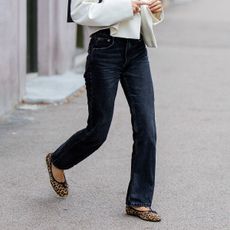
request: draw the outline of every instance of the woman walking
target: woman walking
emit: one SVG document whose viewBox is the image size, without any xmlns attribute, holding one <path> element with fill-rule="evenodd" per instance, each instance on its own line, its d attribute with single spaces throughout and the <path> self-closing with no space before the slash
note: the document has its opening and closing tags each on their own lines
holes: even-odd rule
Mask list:
<svg viewBox="0 0 230 230">
<path fill-rule="evenodd" d="M 106 0 L 102 1 L 94 0 L 72 0 L 70 7 L 70 18 L 75 23 L 87 26 L 91 38 L 88 49 L 88 53 L 84 76 L 86 85 L 88 109 L 87 127 L 78 131 L 74 134 L 54 152 L 50 153 L 46 156 L 46 160 L 50 181 L 54 191 L 60 196 L 65 198 L 68 194 L 68 184 L 65 176 L 64 171 L 76 165 L 94 152 L 105 142 L 109 130 L 113 115 L 115 99 L 119 81 L 123 89 L 130 108 L 133 134 L 133 148 L 131 164 L 131 175 L 126 196 L 126 213 L 148 221 L 161 221 L 160 216 L 151 208 L 155 181 L 156 147 L 156 132 L 153 85 L 147 53 L 146 45 L 150 47 L 156 47 L 156 42 L 153 31 L 153 25 L 157 24 L 163 20 L 163 11 L 161 1 L 157 0 L 141 1 L 143 0 Z"/>
</svg>

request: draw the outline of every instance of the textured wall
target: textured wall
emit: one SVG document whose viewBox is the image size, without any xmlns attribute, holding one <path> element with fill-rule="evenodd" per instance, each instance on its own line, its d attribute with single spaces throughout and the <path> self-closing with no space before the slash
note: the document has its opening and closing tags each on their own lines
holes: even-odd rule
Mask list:
<svg viewBox="0 0 230 230">
<path fill-rule="evenodd" d="M 0 115 L 1 115 L 11 110 L 14 106 L 20 99 L 24 93 L 25 77 L 26 50 L 25 46 L 26 42 L 26 20 L 26 0 L 0 0 L 0 49 L 1 53 L 0 60 Z"/>
<path fill-rule="evenodd" d="M 1 53 L 0 60 L 0 116 L 9 111 L 20 101 L 25 91 L 26 71 L 26 0 L 0 0 L 0 49 Z M 38 62 L 39 74 L 45 75 L 60 74 L 64 72 L 70 68 L 73 62 L 72 60 L 75 52 L 76 34 L 76 26 L 74 23 L 68 24 L 66 22 L 66 17 L 67 1 L 59 0 L 38 0 Z"/>
<path fill-rule="evenodd" d="M 61 74 L 70 68 L 75 50 L 76 36 L 76 25 L 73 23 L 66 23 L 67 7 L 67 1 L 59 0 L 39 0 L 38 3 L 38 67 L 40 75 L 44 75 Z"/>
</svg>

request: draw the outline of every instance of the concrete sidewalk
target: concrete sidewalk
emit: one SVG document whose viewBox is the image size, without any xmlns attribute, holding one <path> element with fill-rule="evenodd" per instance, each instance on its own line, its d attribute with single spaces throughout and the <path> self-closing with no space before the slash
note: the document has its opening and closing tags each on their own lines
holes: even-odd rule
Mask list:
<svg viewBox="0 0 230 230">
<path fill-rule="evenodd" d="M 23 99 L 23 102 L 27 104 L 59 104 L 64 102 L 67 101 L 69 97 L 76 93 L 83 85 L 84 87 L 84 78 L 82 74 L 76 74 L 75 72 L 71 72 L 69 71 L 62 75 L 46 76 L 41 76 L 33 78 L 27 80 L 26 85 L 26 93 Z"/>
<path fill-rule="evenodd" d="M 38 110 L 17 110 L 6 120 L 0 123 L 0 154 L 1 166 L 0 170 L 2 182 L 0 197 L 0 229 L 9 230 L 63 230 L 125 230 L 129 229 L 142 230 L 152 229 L 159 230 L 228 230 L 230 226 L 229 212 L 230 208 L 229 178 L 230 170 L 230 128 L 229 124 L 230 116 L 229 64 L 230 56 L 230 31 L 229 27 L 230 19 L 227 12 L 230 6 L 229 1 L 223 0 L 221 3 L 209 0 L 195 0 L 190 3 L 170 7 L 166 14 L 165 22 L 157 27 L 158 49 L 148 49 L 152 70 L 155 90 L 158 140 L 157 180 L 153 206 L 162 216 L 162 223 L 149 223 L 136 218 L 124 215 L 125 197 L 129 179 L 132 144 L 131 124 L 128 105 L 120 85 L 116 101 L 114 115 L 107 141 L 99 150 L 75 167 L 65 172 L 70 186 L 70 196 L 66 199 L 60 199 L 56 197 L 50 187 L 44 159 L 47 152 L 54 150 L 71 135 L 78 130 L 86 126 L 87 114 L 86 94 L 72 98 L 69 103 L 65 103 L 59 106 L 40 106 Z"/>
<path fill-rule="evenodd" d="M 72 71 L 68 71 L 60 75 L 44 76 L 39 76 L 39 77 L 35 74 L 29 74 L 27 77 L 25 94 L 22 101 L 25 103 L 21 106 L 27 106 L 27 104 L 34 104 L 32 105 L 41 104 L 60 104 L 68 101 L 70 97 L 74 94 L 78 93 L 85 84 L 84 75 L 83 77 L 86 62 L 87 52 L 81 51 L 76 52 L 76 56 L 74 59 L 74 63 Z"/>
</svg>

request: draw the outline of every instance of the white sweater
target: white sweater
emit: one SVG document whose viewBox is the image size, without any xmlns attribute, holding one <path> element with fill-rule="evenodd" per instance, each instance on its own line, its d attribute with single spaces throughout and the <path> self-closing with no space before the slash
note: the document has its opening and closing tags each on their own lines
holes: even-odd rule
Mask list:
<svg viewBox="0 0 230 230">
<path fill-rule="evenodd" d="M 87 26 L 88 31 L 89 35 L 99 30 L 103 29 L 110 28 L 110 35 L 116 37 L 139 39 L 142 32 L 144 39 L 147 46 L 152 47 L 157 47 L 157 45 L 153 29 L 153 26 L 159 23 L 163 20 L 164 16 L 163 12 L 159 14 L 153 14 L 150 10 L 147 5 L 141 5 L 141 12 L 137 14 L 133 14 L 132 4 L 132 0 L 104 0 L 100 3 L 98 3 L 98 0 L 72 0 L 71 7 L 71 16 L 74 22 L 78 24 Z"/>
</svg>

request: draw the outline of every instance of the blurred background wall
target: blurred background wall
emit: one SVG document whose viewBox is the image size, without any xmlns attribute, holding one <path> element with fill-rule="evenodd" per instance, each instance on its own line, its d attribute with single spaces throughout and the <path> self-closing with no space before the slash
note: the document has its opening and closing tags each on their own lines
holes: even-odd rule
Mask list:
<svg viewBox="0 0 230 230">
<path fill-rule="evenodd" d="M 26 0 L 0 0 L 0 49 L 1 53 L 0 60 L 0 115 L 11 109 L 21 98 L 24 92 L 25 87 L 26 59 L 26 13 Z"/>
<path fill-rule="evenodd" d="M 76 39 L 76 25 L 73 23 L 66 23 L 66 17 L 67 1 L 59 0 L 37 0 L 38 40 L 38 73 L 43 75 L 52 74 L 60 74 L 66 71 L 69 67 L 70 69 L 75 49 Z"/>
<path fill-rule="evenodd" d="M 62 74 L 72 67 L 77 48 L 82 48 L 86 47 L 84 36 L 84 28 L 73 23 L 66 23 L 66 18 L 67 0 L 0 0 L 0 48 L 1 52 L 0 63 L 0 116 L 12 110 L 17 103 L 21 100 L 25 92 L 25 85 L 28 74 L 32 73 L 38 76 L 49 76 L 55 74 Z"/>
</svg>

